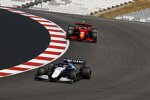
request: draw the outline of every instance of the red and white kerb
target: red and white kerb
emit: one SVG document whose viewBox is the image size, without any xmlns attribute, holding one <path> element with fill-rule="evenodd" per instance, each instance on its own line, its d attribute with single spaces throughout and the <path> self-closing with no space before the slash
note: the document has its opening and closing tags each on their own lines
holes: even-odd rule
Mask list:
<svg viewBox="0 0 150 100">
<path fill-rule="evenodd" d="M 48 47 L 45 51 L 35 58 L 32 59 L 22 64 L 12 67 L 6 69 L 0 70 L 0 77 L 4 77 L 9 76 L 16 74 L 17 74 L 34 69 L 41 67 L 57 59 L 65 53 L 69 46 L 69 41 L 65 39 L 65 34 L 66 34 L 64 30 L 56 24 L 53 22 L 35 15 L 29 14 L 25 12 L 20 11 L 9 8 L 4 7 L 0 7 L 2 9 L 4 9 L 8 11 L 22 15 L 30 18 L 36 21 L 45 27 L 48 31 L 51 37 L 49 46 Z"/>
</svg>

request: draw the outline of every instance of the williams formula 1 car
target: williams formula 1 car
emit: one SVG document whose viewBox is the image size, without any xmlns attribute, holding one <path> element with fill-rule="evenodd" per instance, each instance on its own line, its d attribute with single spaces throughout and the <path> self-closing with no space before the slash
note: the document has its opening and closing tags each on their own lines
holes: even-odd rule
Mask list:
<svg viewBox="0 0 150 100">
<path fill-rule="evenodd" d="M 81 60 L 71 59 L 64 59 L 63 63 L 53 64 L 49 67 L 45 67 L 39 68 L 35 76 L 35 80 L 45 80 L 45 76 L 46 76 L 48 80 L 52 82 L 61 81 L 66 81 L 71 83 L 75 83 L 77 81 L 81 79 L 89 79 L 91 78 L 91 74 L 92 72 L 90 68 L 85 66 L 85 61 Z M 80 68 L 77 68 L 77 64 L 78 66 Z"/>
<path fill-rule="evenodd" d="M 69 25 L 67 31 L 66 39 L 72 40 L 76 40 L 83 41 L 92 42 L 96 43 L 97 41 L 97 37 L 98 31 L 94 28 L 93 28 L 91 24 L 86 22 L 76 22 L 74 26 Z"/>
</svg>

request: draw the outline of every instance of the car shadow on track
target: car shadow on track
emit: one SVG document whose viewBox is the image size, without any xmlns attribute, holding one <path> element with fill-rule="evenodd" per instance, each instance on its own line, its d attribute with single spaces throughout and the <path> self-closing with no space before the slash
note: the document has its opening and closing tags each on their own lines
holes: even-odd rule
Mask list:
<svg viewBox="0 0 150 100">
<path fill-rule="evenodd" d="M 80 78 L 75 81 L 77 82 L 69 81 L 50 81 L 47 79 L 34 79 L 34 81 L 43 82 L 58 83 L 71 84 L 77 83 L 79 81 L 83 79 L 81 78 Z"/>
</svg>

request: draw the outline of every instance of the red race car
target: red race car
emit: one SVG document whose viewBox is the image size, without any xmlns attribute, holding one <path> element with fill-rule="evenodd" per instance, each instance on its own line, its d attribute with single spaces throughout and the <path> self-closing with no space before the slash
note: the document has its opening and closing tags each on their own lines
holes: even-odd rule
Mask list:
<svg viewBox="0 0 150 100">
<path fill-rule="evenodd" d="M 75 22 L 75 25 L 74 26 L 70 26 L 69 24 L 68 28 L 66 38 L 70 40 L 75 40 L 84 41 L 96 43 L 97 41 L 97 35 L 98 31 L 94 28 L 93 28 L 91 24 L 86 22 Z"/>
</svg>

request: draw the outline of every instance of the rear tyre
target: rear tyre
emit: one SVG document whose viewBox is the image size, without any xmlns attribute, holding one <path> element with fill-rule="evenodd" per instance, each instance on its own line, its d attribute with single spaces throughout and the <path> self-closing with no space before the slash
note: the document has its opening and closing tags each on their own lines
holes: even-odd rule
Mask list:
<svg viewBox="0 0 150 100">
<path fill-rule="evenodd" d="M 92 37 L 94 40 L 94 42 L 97 42 L 97 32 L 98 34 L 97 30 L 92 30 Z"/>
<path fill-rule="evenodd" d="M 83 79 L 90 79 L 91 78 L 91 74 L 92 72 L 90 68 L 88 67 L 85 67 L 81 68 L 81 75 Z"/>
</svg>

